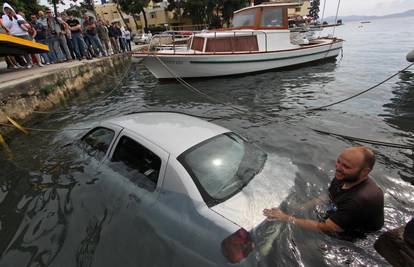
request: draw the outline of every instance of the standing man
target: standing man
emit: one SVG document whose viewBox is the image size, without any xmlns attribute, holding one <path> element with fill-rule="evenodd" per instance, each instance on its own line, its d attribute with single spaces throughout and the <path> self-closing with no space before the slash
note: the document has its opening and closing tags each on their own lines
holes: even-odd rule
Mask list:
<svg viewBox="0 0 414 267">
<path fill-rule="evenodd" d="M 125 33 L 126 47 L 128 51 L 129 51 L 133 50 L 131 48 L 131 32 L 128 26 L 127 28 L 126 26 Z"/>
<path fill-rule="evenodd" d="M 34 37 L 36 41 L 42 44 L 47 45 L 46 38 L 46 29 L 44 25 L 40 22 L 37 19 L 36 15 L 31 15 L 31 22 L 30 22 L 32 26 L 36 31 L 36 35 Z M 39 55 L 43 58 L 43 62 L 47 65 L 51 63 L 51 61 L 48 53 L 42 53 Z"/>
<path fill-rule="evenodd" d="M 85 19 L 83 23 L 84 25 L 84 31 L 85 33 L 87 38 L 92 46 L 94 51 L 98 53 L 97 54 L 98 57 L 100 52 L 101 56 L 106 56 L 106 53 L 103 48 L 100 39 L 98 38 L 95 20 L 93 17 L 88 17 L 90 18 Z"/>
<path fill-rule="evenodd" d="M 72 39 L 72 43 L 76 57 L 80 60 L 86 58 L 90 59 L 90 57 L 87 51 L 86 45 L 83 38 L 82 34 L 81 25 L 78 19 L 74 17 L 72 12 L 68 12 L 69 17 L 66 22 L 68 25 L 71 32 Z"/>
<path fill-rule="evenodd" d="M 54 62 L 64 62 L 65 58 L 62 51 L 60 46 L 60 42 L 59 38 L 62 33 L 61 27 L 58 19 L 54 17 L 51 10 L 47 8 L 46 13 L 47 37 L 47 40 L 49 47 L 51 53 L 50 54 L 51 57 Z"/>
<path fill-rule="evenodd" d="M 109 36 L 112 48 L 114 54 L 116 54 L 120 52 L 118 40 L 116 30 L 114 23 L 113 23 L 109 25 L 108 26 L 108 22 L 106 22 L 108 29 L 108 36 Z"/>
<path fill-rule="evenodd" d="M 384 193 L 368 175 L 374 167 L 375 161 L 374 153 L 369 149 L 365 147 L 351 147 L 343 151 L 337 159 L 335 177 L 332 181 L 329 190 L 329 197 L 332 205 L 332 209 L 328 211 L 328 218 L 322 222 L 306 219 L 299 218 L 285 214 L 278 208 L 266 209 L 262 212 L 267 218 L 292 223 L 306 229 L 334 234 L 347 239 L 364 236 L 365 233 L 380 230 L 384 223 Z M 316 200 L 309 203 L 317 204 Z"/>
<path fill-rule="evenodd" d="M 107 55 L 110 55 L 110 52 L 111 46 L 108 33 L 108 29 L 103 24 L 102 20 L 99 19 L 97 22 L 97 27 L 96 27 L 98 35 L 99 38 L 105 50 Z"/>
</svg>

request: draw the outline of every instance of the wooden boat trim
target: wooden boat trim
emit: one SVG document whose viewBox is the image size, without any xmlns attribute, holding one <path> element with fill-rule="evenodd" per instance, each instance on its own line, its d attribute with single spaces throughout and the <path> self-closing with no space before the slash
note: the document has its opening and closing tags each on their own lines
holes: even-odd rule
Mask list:
<svg viewBox="0 0 414 267">
<path fill-rule="evenodd" d="M 230 60 L 210 61 L 189 61 L 190 63 L 195 64 L 223 64 L 242 63 L 263 62 L 269 61 L 273 61 L 286 60 L 291 59 L 304 57 L 321 54 L 327 54 L 330 52 L 342 49 L 343 48 L 333 48 L 335 49 L 331 49 L 324 51 L 312 53 L 302 55 L 283 57 L 264 59 L 254 59 L 248 60 L 250 59 L 242 60 Z"/>
<path fill-rule="evenodd" d="M 250 52 L 222 52 L 210 53 L 206 52 L 190 53 L 153 53 L 149 52 L 139 53 L 133 53 L 133 55 L 149 55 L 154 54 L 160 57 L 165 56 L 202 56 L 223 55 L 246 55 L 263 54 L 281 52 L 288 52 L 292 51 L 305 50 L 311 48 L 320 47 L 328 45 L 333 45 L 344 41 L 343 39 L 339 39 L 337 38 L 331 43 L 317 44 L 313 44 L 304 46 L 297 48 L 281 50 L 268 51 Z"/>
</svg>

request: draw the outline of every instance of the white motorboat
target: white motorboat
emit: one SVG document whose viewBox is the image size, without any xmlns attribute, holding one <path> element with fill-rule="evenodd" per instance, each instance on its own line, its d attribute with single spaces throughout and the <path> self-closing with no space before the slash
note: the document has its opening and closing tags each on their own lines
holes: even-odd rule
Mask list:
<svg viewBox="0 0 414 267">
<path fill-rule="evenodd" d="M 194 33 L 188 40 L 187 45 L 176 44 L 173 39 L 170 45 L 160 42 L 155 34 L 151 43 L 157 44 L 149 47 L 149 51 L 133 53 L 135 59 L 143 59 L 143 63 L 157 79 L 168 79 L 180 77 L 204 77 L 232 75 L 256 72 L 302 64 L 315 61 L 331 58 L 338 56 L 342 47 L 343 40 L 331 37 L 316 38 L 311 30 L 289 29 L 288 16 L 288 8 L 296 7 L 301 4 L 283 3 L 274 3 L 252 6 L 236 11 L 233 20 L 233 28 L 214 31 L 209 31 Z"/>
</svg>

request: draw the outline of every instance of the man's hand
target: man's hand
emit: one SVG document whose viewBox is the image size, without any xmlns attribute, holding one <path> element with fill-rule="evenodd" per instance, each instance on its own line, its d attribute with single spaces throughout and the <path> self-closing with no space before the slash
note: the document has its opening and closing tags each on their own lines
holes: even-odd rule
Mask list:
<svg viewBox="0 0 414 267">
<path fill-rule="evenodd" d="M 324 222 L 318 222 L 313 220 L 303 219 L 288 215 L 282 211 L 278 208 L 273 208 L 269 209 L 264 209 L 262 214 L 268 218 L 268 219 L 289 222 L 297 225 L 303 228 L 315 231 L 330 232 L 343 232 L 344 230 L 330 219 L 328 219 Z"/>
<path fill-rule="evenodd" d="M 290 216 L 285 213 L 278 208 L 273 208 L 269 209 L 264 209 L 263 211 L 263 215 L 270 219 L 281 221 L 288 221 Z"/>
</svg>

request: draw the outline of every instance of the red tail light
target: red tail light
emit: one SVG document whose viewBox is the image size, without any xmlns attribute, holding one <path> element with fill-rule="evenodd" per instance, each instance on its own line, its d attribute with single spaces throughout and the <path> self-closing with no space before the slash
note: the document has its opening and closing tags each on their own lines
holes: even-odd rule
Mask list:
<svg viewBox="0 0 414 267">
<path fill-rule="evenodd" d="M 222 241 L 221 247 L 223 255 L 227 258 L 230 263 L 237 263 L 249 255 L 249 254 L 253 249 L 254 246 L 249 232 L 242 228 L 237 231 Z"/>
</svg>

